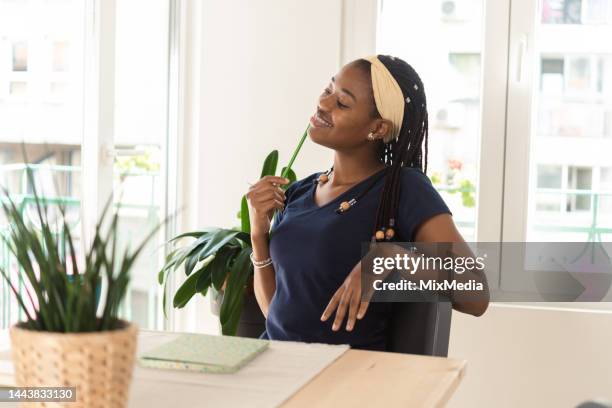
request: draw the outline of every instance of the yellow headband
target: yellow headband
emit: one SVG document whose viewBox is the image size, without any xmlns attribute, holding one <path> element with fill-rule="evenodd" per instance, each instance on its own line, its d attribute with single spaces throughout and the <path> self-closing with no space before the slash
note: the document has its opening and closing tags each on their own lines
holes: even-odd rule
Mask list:
<svg viewBox="0 0 612 408">
<path fill-rule="evenodd" d="M 398 138 L 402 124 L 404 112 L 404 98 L 400 86 L 384 64 L 375 55 L 366 58 L 371 64 L 372 87 L 376 106 L 382 118 L 391 121 L 393 125 L 392 131 L 384 137 L 383 142 L 387 143 Z"/>
</svg>

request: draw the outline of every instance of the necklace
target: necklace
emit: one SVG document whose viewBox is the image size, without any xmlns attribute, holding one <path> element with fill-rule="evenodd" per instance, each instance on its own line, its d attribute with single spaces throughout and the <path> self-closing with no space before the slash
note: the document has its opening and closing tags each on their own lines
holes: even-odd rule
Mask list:
<svg viewBox="0 0 612 408">
<path fill-rule="evenodd" d="M 343 214 L 349 210 L 364 196 L 368 193 L 377 182 L 379 180 L 385 176 L 387 168 L 385 168 L 378 177 L 374 178 L 368 185 L 366 189 L 363 191 L 356 197 L 351 198 L 350 200 L 341 202 L 339 206 L 336 210 L 336 214 Z M 321 185 L 327 183 L 329 180 L 330 176 L 333 172 L 333 165 L 331 168 L 314 180 L 314 183 Z"/>
</svg>

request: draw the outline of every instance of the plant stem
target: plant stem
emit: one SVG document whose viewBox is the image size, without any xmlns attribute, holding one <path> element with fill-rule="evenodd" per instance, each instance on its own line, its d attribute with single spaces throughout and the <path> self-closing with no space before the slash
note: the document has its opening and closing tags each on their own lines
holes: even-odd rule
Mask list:
<svg viewBox="0 0 612 408">
<path fill-rule="evenodd" d="M 281 177 L 286 178 L 287 175 L 291 168 L 307 136 L 307 133 L 310 127 L 310 123 L 308 125 L 302 136 L 302 137 L 291 158 L 287 166 L 286 166 L 284 171 L 282 172 Z"/>
</svg>

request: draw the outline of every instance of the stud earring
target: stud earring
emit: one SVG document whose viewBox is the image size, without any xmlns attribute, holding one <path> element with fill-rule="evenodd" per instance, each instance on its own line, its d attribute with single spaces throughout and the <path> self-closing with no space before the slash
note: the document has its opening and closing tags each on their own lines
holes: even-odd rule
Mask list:
<svg viewBox="0 0 612 408">
<path fill-rule="evenodd" d="M 375 136 L 374 136 L 373 132 L 370 132 L 367 137 L 367 138 L 369 141 L 373 141 L 375 140 Z"/>
</svg>

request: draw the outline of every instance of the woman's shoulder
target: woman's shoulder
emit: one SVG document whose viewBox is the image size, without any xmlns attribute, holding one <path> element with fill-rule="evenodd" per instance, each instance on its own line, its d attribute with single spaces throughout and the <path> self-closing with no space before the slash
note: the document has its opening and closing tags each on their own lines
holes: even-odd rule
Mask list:
<svg viewBox="0 0 612 408">
<path fill-rule="evenodd" d="M 449 210 L 441 195 L 437 190 L 428 176 L 419 168 L 410 167 L 406 167 L 401 170 L 400 184 L 401 182 L 400 195 L 400 202 L 404 205 L 410 205 L 414 210 L 414 207 L 436 208 L 452 214 Z"/>
<path fill-rule="evenodd" d="M 398 212 L 400 234 L 403 240 L 409 241 L 413 241 L 416 234 L 420 226 L 428 219 L 436 215 L 446 213 L 452 216 L 453 214 L 427 175 L 420 168 L 403 168 L 401 172 L 400 201 Z"/>
<path fill-rule="evenodd" d="M 415 167 L 403 167 L 401 170 L 401 178 L 402 182 L 411 182 L 416 183 L 423 182 L 427 183 L 428 182 L 431 184 L 429 177 L 419 168 Z"/>
</svg>

